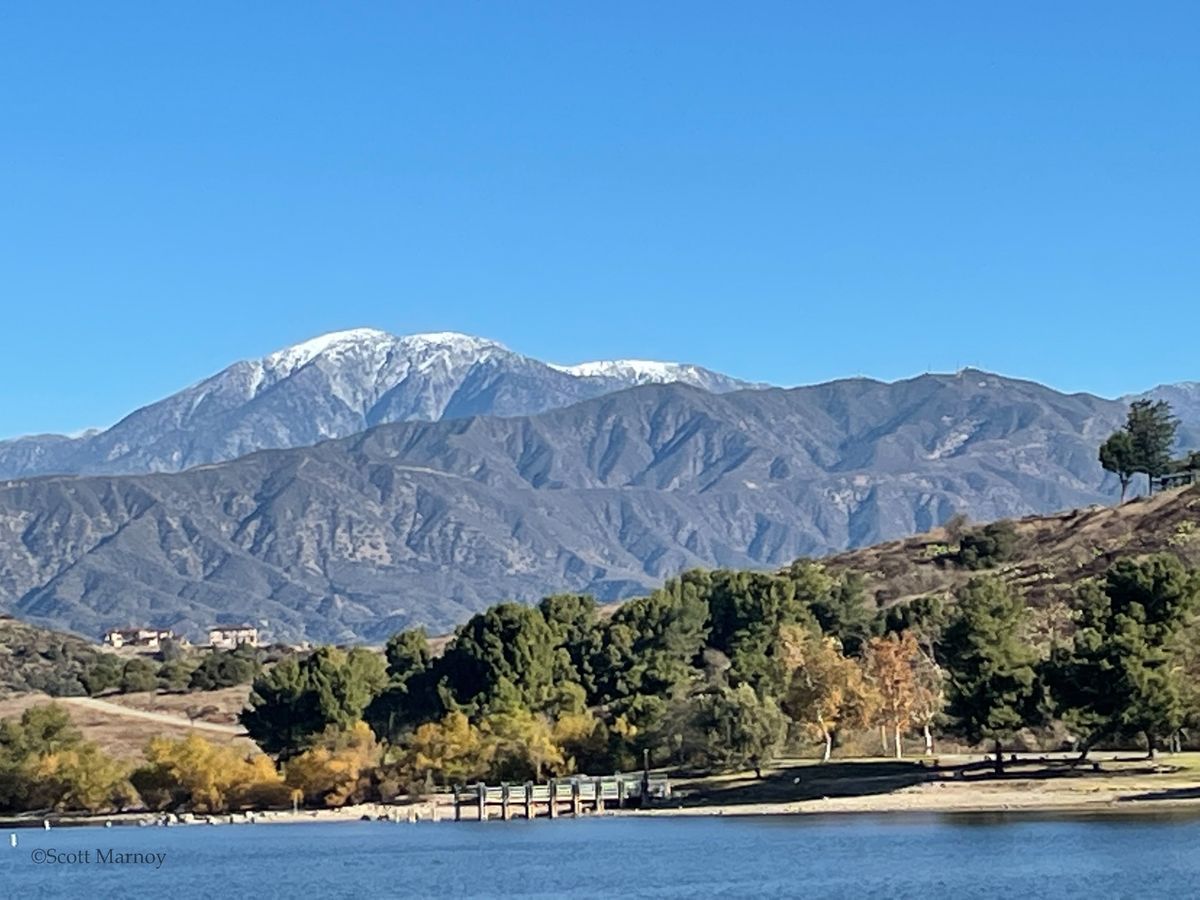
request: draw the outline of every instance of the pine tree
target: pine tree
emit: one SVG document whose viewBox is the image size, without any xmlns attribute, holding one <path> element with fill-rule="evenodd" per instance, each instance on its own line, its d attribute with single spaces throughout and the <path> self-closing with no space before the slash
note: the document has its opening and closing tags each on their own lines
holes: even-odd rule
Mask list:
<svg viewBox="0 0 1200 900">
<path fill-rule="evenodd" d="M 995 744 L 997 775 L 1003 771 L 1002 744 L 1018 730 L 1039 720 L 1042 691 L 1036 668 L 1037 654 L 1023 639 L 1021 634 L 1026 612 L 1022 600 L 1001 580 L 993 576 L 973 578 L 957 595 L 958 606 L 942 637 L 939 651 L 948 676 L 948 713 L 953 731 L 974 744 L 988 739 Z"/>
</svg>

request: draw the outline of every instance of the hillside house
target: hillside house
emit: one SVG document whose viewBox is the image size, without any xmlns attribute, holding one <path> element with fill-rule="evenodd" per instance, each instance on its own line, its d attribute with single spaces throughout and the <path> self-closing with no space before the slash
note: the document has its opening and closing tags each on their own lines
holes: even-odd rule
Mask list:
<svg viewBox="0 0 1200 900">
<path fill-rule="evenodd" d="M 259 646 L 259 633 L 256 627 L 249 625 L 220 625 L 211 627 L 208 632 L 210 646 L 214 649 L 231 650 L 243 645 L 254 647 Z"/>
<path fill-rule="evenodd" d="M 103 637 L 103 643 L 115 649 L 126 648 L 133 648 L 157 651 L 166 640 L 178 640 L 174 632 L 169 629 L 159 629 L 147 627 L 127 627 L 108 630 Z"/>
</svg>

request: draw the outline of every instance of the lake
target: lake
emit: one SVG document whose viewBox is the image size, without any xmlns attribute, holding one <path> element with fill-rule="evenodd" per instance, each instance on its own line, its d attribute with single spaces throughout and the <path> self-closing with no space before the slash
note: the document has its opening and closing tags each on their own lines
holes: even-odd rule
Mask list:
<svg viewBox="0 0 1200 900">
<path fill-rule="evenodd" d="M 1200 880 L 1200 819 L 1157 815 L 1072 817 L 912 815 L 858 816 L 611 818 L 523 822 L 393 824 L 380 822 L 218 826 L 27 829 L 18 831 L 18 847 L 0 846 L 0 882 L 7 897 L 252 897 L 258 900 L 337 897 L 692 897 L 955 898 L 1181 897 L 1194 895 Z M 120 862 L 120 854 L 144 854 L 151 863 Z M 32 858 L 55 855 L 64 862 L 36 864 Z"/>
</svg>

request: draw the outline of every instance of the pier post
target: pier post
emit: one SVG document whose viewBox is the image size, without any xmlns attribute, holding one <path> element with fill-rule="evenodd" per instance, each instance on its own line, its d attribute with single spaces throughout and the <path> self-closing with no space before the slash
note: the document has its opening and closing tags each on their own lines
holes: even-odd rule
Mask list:
<svg viewBox="0 0 1200 900">
<path fill-rule="evenodd" d="M 594 812 L 599 813 L 604 810 L 603 789 L 603 781 L 600 777 L 594 778 L 595 794 Z"/>
<path fill-rule="evenodd" d="M 454 819 L 456 822 L 461 821 L 461 790 L 459 786 L 453 786 L 454 814 Z"/>
<path fill-rule="evenodd" d="M 549 782 L 549 815 L 551 819 L 557 818 L 557 782 L 552 778 Z"/>
<path fill-rule="evenodd" d="M 618 774 L 617 779 L 617 796 L 618 807 L 623 809 L 626 804 L 626 784 L 625 779 Z"/>
<path fill-rule="evenodd" d="M 501 788 L 502 794 L 502 800 L 501 809 L 503 822 L 510 820 L 510 807 L 509 803 L 510 795 L 510 784 L 504 783 Z"/>
<path fill-rule="evenodd" d="M 533 790 L 532 782 L 525 782 L 525 816 L 527 820 L 534 818 L 533 802 L 532 798 Z"/>
<path fill-rule="evenodd" d="M 480 822 L 487 821 L 486 798 L 486 785 L 482 782 L 477 785 L 478 797 L 478 817 Z"/>
<path fill-rule="evenodd" d="M 581 810 L 581 784 L 577 779 L 572 781 L 572 791 L 571 808 L 573 817 L 579 817 Z"/>
</svg>

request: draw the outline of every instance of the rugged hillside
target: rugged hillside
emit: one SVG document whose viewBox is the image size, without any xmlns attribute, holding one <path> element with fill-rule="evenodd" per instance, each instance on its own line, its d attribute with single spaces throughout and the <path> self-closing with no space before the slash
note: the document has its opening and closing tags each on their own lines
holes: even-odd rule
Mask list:
<svg viewBox="0 0 1200 900">
<path fill-rule="evenodd" d="M 38 628 L 5 616 L 0 616 L 0 696 L 10 693 L 43 692 L 61 696 L 81 695 L 85 692 L 78 678 L 102 651 L 98 646 L 74 635 Z"/>
<path fill-rule="evenodd" d="M 280 639 L 377 639 L 410 622 L 443 630 L 491 602 L 570 589 L 591 591 L 606 600 L 629 596 L 684 568 L 703 565 L 762 567 L 927 530 L 961 510 L 977 521 L 1078 507 L 1113 498 L 1114 490 L 1095 462 L 1097 443 L 1123 419 L 1124 405 L 1085 395 L 1062 395 L 1039 385 L 968 371 L 887 384 L 861 379 L 791 390 L 754 390 L 718 395 L 678 385 L 640 387 L 532 417 L 482 418 L 382 426 L 357 436 L 302 449 L 268 452 L 172 475 L 32 479 L 0 485 L 0 606 L 21 616 L 91 634 L 114 622 L 137 621 L 194 630 L 230 617 L 260 620 Z"/>
<path fill-rule="evenodd" d="M 1011 557 L 993 570 L 1022 589 L 1028 601 L 1042 608 L 1064 598 L 1066 591 L 1079 580 L 1100 575 L 1116 560 L 1167 551 L 1192 566 L 1200 566 L 1200 486 L 1134 499 L 1119 506 L 1093 506 L 1041 516 L 1027 516 L 1013 522 L 1016 539 Z M 948 593 L 977 573 L 954 563 L 949 552 L 956 538 L 940 527 L 921 534 L 831 556 L 825 562 L 833 569 L 854 571 L 864 576 L 868 592 L 881 608 L 927 595 Z"/>
<path fill-rule="evenodd" d="M 232 459 L 262 449 L 299 447 L 356 433 L 381 423 L 462 418 L 475 415 L 528 415 L 644 383 L 682 382 L 716 392 L 748 387 L 745 383 L 695 366 L 637 361 L 590 363 L 572 367 L 552 366 L 521 355 L 491 341 L 450 333 L 398 337 L 368 328 L 326 335 L 253 361 L 240 362 L 183 391 L 135 412 L 111 428 L 70 439 L 59 435 L 31 436 L 0 442 L 0 479 L 64 473 L 142 473 L 179 470 L 195 465 Z"/>
</svg>

